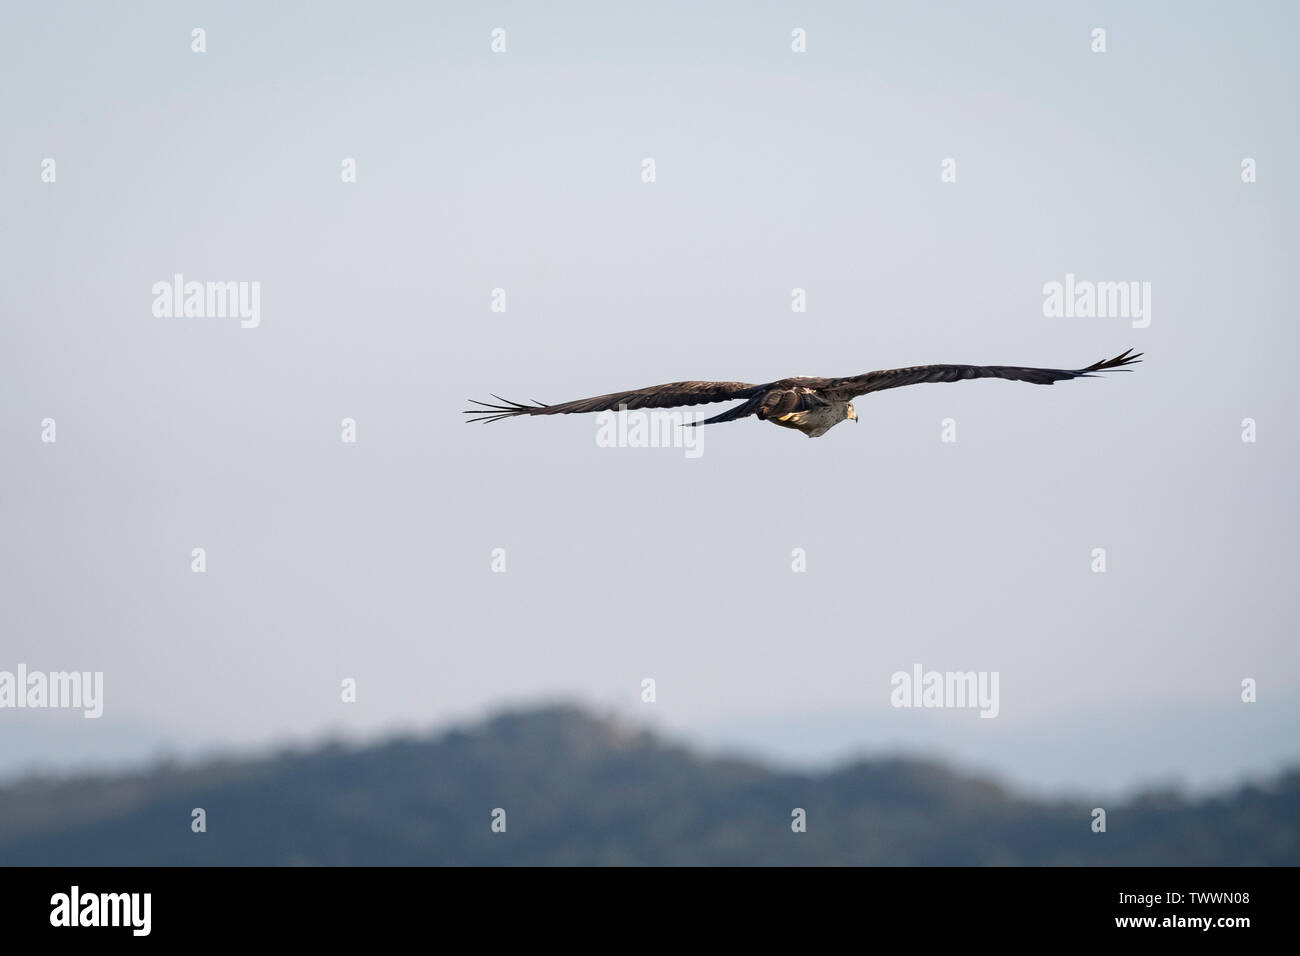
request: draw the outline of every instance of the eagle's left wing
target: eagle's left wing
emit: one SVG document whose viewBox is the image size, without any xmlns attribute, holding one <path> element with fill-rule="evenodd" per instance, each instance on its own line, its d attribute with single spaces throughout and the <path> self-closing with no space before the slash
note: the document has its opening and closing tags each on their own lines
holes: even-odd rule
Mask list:
<svg viewBox="0 0 1300 956">
<path fill-rule="evenodd" d="M 1142 353 L 1133 354 L 1130 350 L 1110 360 L 1098 362 L 1084 369 L 1072 370 L 1021 367 L 953 365 L 942 364 L 876 371 L 849 378 L 804 380 L 805 383 L 830 399 L 844 400 L 877 391 L 915 384 L 935 382 L 952 382 L 981 378 L 995 378 L 1049 385 L 1057 381 L 1086 377 L 1092 377 L 1094 373 L 1115 370 L 1139 362 Z"/>
<path fill-rule="evenodd" d="M 537 402 L 531 405 L 506 400 L 494 395 L 499 404 L 469 400 L 480 408 L 468 410 L 464 413 L 473 416 L 466 421 L 493 421 L 521 415 L 546 415 L 584 413 L 621 409 L 666 408 L 704 404 L 750 397 L 763 386 L 737 382 L 685 381 L 614 393 L 552 405 Z"/>
</svg>

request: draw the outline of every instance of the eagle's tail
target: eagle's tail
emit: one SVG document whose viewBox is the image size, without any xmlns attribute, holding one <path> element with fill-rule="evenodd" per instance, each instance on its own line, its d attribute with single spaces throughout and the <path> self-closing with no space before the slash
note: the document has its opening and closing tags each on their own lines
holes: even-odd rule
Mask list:
<svg viewBox="0 0 1300 956">
<path fill-rule="evenodd" d="M 718 423 L 735 420 L 746 417 L 752 414 L 757 406 L 757 399 L 750 399 L 719 414 L 703 420 L 683 423 L 683 427 L 693 427 L 697 425 Z"/>
</svg>

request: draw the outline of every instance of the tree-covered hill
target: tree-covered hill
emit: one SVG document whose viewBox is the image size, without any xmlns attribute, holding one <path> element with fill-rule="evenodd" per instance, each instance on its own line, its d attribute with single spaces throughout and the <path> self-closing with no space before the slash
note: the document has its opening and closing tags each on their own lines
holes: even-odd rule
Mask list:
<svg viewBox="0 0 1300 956">
<path fill-rule="evenodd" d="M 707 864 L 988 865 L 1044 864 L 1229 865 L 1300 863 L 1300 771 L 1282 776 L 1267 788 L 1246 787 L 1225 795 L 1189 801 L 1173 793 L 1152 794 L 1106 808 L 1107 833 L 1092 832 L 1093 800 L 1030 800 L 933 763 L 894 759 L 857 762 L 819 774 L 792 773 L 744 760 L 709 757 L 568 707 L 506 713 L 472 728 L 353 749 L 338 747 L 190 767 L 162 766 L 128 776 L 28 781 L 0 789 L 0 865 L 151 865 Z M 206 813 L 206 833 L 190 831 L 195 807 Z M 792 811 L 806 811 L 807 832 L 792 832 Z M 505 832 L 492 832 L 493 810 L 505 810 Z"/>
</svg>

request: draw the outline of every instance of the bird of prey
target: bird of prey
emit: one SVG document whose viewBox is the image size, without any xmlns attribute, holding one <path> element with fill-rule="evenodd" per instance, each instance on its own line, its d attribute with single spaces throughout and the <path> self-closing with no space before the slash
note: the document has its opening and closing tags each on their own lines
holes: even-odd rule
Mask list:
<svg viewBox="0 0 1300 956">
<path fill-rule="evenodd" d="M 465 411 L 471 421 L 489 422 L 522 415 L 547 415 L 689 406 L 741 399 L 739 404 L 715 416 L 689 425 L 734 421 L 751 415 L 780 426 L 798 430 L 811 438 L 820 437 L 839 422 L 858 419 L 851 398 L 891 388 L 930 382 L 951 382 L 981 378 L 996 378 L 1045 385 L 1119 369 L 1141 361 L 1131 348 L 1115 358 L 1075 370 L 1003 366 L 979 366 L 939 364 L 868 372 L 857 376 L 841 378 L 793 377 L 762 384 L 708 381 L 684 381 L 615 393 L 553 405 L 517 403 L 492 395 L 500 404 L 469 400 L 479 408 Z"/>
</svg>

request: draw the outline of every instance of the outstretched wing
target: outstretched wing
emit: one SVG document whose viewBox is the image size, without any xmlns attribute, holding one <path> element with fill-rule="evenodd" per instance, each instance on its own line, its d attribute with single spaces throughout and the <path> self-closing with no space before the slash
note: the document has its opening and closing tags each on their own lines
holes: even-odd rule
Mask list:
<svg viewBox="0 0 1300 956">
<path fill-rule="evenodd" d="M 1130 350 L 1110 360 L 1098 362 L 1084 369 L 1072 370 L 1001 366 L 931 365 L 869 372 L 859 376 L 839 379 L 814 379 L 802 381 L 830 399 L 847 400 L 857 396 L 887 389 L 922 383 L 939 382 L 952 382 L 981 378 L 994 378 L 1048 385 L 1058 381 L 1092 376 L 1096 373 L 1114 370 L 1139 362 L 1142 353 L 1135 354 Z"/>
<path fill-rule="evenodd" d="M 685 381 L 672 383 L 577 400 L 555 405 L 548 405 L 538 402 L 523 404 L 493 396 L 500 404 L 469 400 L 479 407 L 463 413 L 473 416 L 466 421 L 493 421 L 521 415 L 546 415 L 597 412 L 625 407 L 629 409 L 662 408 L 697 405 L 749 397 L 762 386 L 738 382 Z"/>
</svg>

